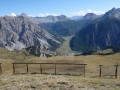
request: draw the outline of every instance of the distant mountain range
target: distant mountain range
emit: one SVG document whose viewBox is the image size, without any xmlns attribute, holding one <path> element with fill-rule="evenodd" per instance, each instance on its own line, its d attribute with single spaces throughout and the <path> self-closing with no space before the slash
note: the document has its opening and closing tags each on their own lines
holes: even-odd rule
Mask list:
<svg viewBox="0 0 120 90">
<path fill-rule="evenodd" d="M 64 41 L 63 37 L 68 36 L 73 36 L 71 40 L 70 41 L 70 46 L 73 51 L 79 51 L 81 52 L 94 50 L 103 49 L 110 46 L 114 47 L 120 47 L 120 11 L 119 7 L 118 9 L 112 8 L 114 9 L 110 10 L 103 15 L 97 15 L 93 13 L 89 13 L 82 17 L 80 17 L 76 16 L 71 18 L 63 15 L 57 16 L 37 17 L 30 17 L 26 15 L 28 14 L 23 13 L 20 15 L 14 17 L 10 16 L 6 16 L 0 17 L 0 47 L 6 48 L 10 50 L 20 50 L 24 48 L 25 48 L 31 53 L 35 55 L 40 56 L 40 53 L 43 52 L 49 56 L 49 54 L 52 55 L 54 55 L 53 54 L 59 46 L 61 46 Z"/>
<path fill-rule="evenodd" d="M 38 25 L 44 28 L 50 32 L 51 32 L 57 35 L 64 36 L 68 36 L 73 35 L 77 33 L 79 31 L 85 26 L 87 25 L 92 21 L 100 17 L 102 17 L 92 13 L 89 13 L 87 14 L 83 17 L 76 19 L 67 18 L 66 20 L 66 18 L 63 20 L 59 20 L 58 22 L 54 23 L 49 23 L 51 22 L 45 23 L 41 23 Z"/>
<path fill-rule="evenodd" d="M 54 16 L 40 17 L 31 17 L 31 20 L 36 23 L 38 24 L 43 23 L 53 23 L 65 21 L 69 21 L 71 19 L 69 18 L 64 15 L 59 15 L 61 16 Z"/>
</svg>

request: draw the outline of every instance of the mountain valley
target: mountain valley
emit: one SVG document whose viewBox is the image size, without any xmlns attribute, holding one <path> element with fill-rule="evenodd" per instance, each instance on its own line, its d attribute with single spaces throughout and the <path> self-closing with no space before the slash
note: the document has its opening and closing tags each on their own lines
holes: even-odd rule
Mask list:
<svg viewBox="0 0 120 90">
<path fill-rule="evenodd" d="M 34 55 L 39 57 L 54 56 L 59 55 L 58 53 L 62 54 L 66 52 L 79 52 L 79 53 L 91 51 L 96 50 L 103 50 L 108 47 L 112 47 L 119 48 L 120 46 L 120 40 L 119 42 L 120 36 L 120 11 L 119 7 L 118 9 L 113 8 L 113 9 L 109 11 L 102 15 L 97 15 L 93 13 L 89 13 L 84 16 L 77 19 L 72 19 L 68 17 L 63 15 L 57 16 L 37 17 L 31 17 L 26 15 L 28 14 L 23 13 L 20 15 L 14 17 L 10 16 L 1 16 L 0 19 L 0 47 L 3 48 L 7 49 L 11 51 L 16 50 L 20 50 L 25 49 L 30 53 Z M 71 47 L 62 51 L 62 47 L 64 47 L 64 43 L 67 43 L 67 47 Z M 67 41 L 64 38 L 68 38 Z M 72 37 L 70 38 L 67 37 Z"/>
</svg>

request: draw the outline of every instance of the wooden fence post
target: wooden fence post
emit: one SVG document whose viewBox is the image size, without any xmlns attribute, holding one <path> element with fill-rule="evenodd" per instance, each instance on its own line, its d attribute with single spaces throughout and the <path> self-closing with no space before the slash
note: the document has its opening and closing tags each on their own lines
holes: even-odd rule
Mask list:
<svg viewBox="0 0 120 90">
<path fill-rule="evenodd" d="M 27 74 L 29 72 L 28 69 L 28 63 L 26 63 Z"/>
<path fill-rule="evenodd" d="M 55 76 L 56 74 L 56 62 L 55 64 Z"/>
<path fill-rule="evenodd" d="M 118 68 L 118 62 L 117 65 L 113 65 L 116 67 L 115 72 L 115 78 L 117 78 Z"/>
<path fill-rule="evenodd" d="M 85 76 L 86 68 L 85 70 L 86 66 L 85 64 L 84 67 L 84 78 Z"/>
<path fill-rule="evenodd" d="M 2 73 L 2 67 L 0 62 L 0 76 Z"/>
<path fill-rule="evenodd" d="M 15 67 L 13 62 L 13 74 L 15 74 Z"/>
<path fill-rule="evenodd" d="M 40 63 L 40 69 L 42 75 L 42 65 Z"/>
<path fill-rule="evenodd" d="M 104 65 L 99 65 L 100 67 L 99 77 L 103 76 L 102 75 L 102 66 Z"/>
</svg>

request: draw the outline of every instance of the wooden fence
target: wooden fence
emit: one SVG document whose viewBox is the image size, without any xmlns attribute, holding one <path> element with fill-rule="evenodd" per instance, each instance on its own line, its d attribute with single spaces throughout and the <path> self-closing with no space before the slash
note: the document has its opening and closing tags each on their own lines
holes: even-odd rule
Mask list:
<svg viewBox="0 0 120 90">
<path fill-rule="evenodd" d="M 13 63 L 13 74 L 16 74 L 25 73 L 23 74 L 28 73 L 34 73 L 47 74 L 51 74 L 60 75 L 58 74 L 62 75 L 60 74 L 69 75 L 84 75 L 85 78 L 85 71 L 86 73 L 85 69 L 87 64 L 80 64 L 66 63 Z M 34 65 L 36 66 L 33 66 Z M 22 71 L 23 70 L 25 71 Z"/>
<path fill-rule="evenodd" d="M 99 77 L 106 76 L 115 76 L 116 79 L 118 77 L 118 73 L 120 73 L 118 70 L 118 68 L 120 65 L 118 63 L 115 65 L 111 66 L 107 67 L 109 66 L 105 67 L 104 65 L 99 65 L 100 69 L 99 70 Z M 106 70 L 105 71 L 105 69 L 106 69 Z M 109 72 L 109 73 L 108 74 L 108 72 Z"/>
<path fill-rule="evenodd" d="M 82 61 L 82 64 L 76 64 L 72 62 L 73 63 L 12 63 L 13 65 L 13 74 L 25 74 L 29 73 L 34 74 L 47 74 L 62 75 L 83 75 L 85 78 L 86 70 L 86 65 L 88 64 L 84 64 Z M 120 77 L 120 64 L 117 63 L 116 65 L 99 65 L 99 77 L 107 76 L 111 76 L 109 77 L 114 76 L 116 79 L 119 75 Z M 2 74 L 2 65 L 0 62 L 0 74 Z"/>
</svg>

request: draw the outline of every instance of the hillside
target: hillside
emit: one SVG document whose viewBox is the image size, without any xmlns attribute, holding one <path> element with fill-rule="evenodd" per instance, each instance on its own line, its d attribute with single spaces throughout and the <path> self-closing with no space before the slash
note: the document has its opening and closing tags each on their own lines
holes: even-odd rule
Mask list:
<svg viewBox="0 0 120 90">
<path fill-rule="evenodd" d="M 30 58 L 35 56 L 31 54 L 26 50 L 25 49 L 17 51 L 10 51 L 6 49 L 0 48 L 0 59 L 2 59 L 9 60 L 7 59 L 15 61 L 17 60 L 18 61 L 25 61 L 25 60 Z"/>
<path fill-rule="evenodd" d="M 78 20 L 74 20 L 64 21 L 53 23 L 40 23 L 39 26 L 46 29 L 48 31 L 55 34 L 63 37 L 68 36 L 74 35 L 75 34 L 79 31 L 85 26 L 89 24 L 92 20 L 95 20 L 91 18 L 92 19 L 88 18 L 90 19 L 86 19 L 84 16 L 82 19 Z"/>
<path fill-rule="evenodd" d="M 37 48 L 48 50 L 46 49 L 50 50 L 54 50 L 59 47 L 59 46 L 62 42 L 63 39 L 46 31 L 46 30 L 42 28 L 30 20 L 30 18 L 23 15 L 19 15 L 21 16 L 12 17 L 8 16 L 0 17 L 0 47 L 4 47 L 10 50 L 20 50 L 24 48 L 27 48 L 31 46 L 36 46 Z"/>
<path fill-rule="evenodd" d="M 113 9 L 109 11 L 104 15 L 100 18 L 95 20 L 89 24 L 89 25 L 85 27 L 80 31 L 71 39 L 70 46 L 72 50 L 79 51 L 88 51 L 95 50 L 104 49 L 110 46 L 114 47 L 118 47 L 119 49 L 120 45 L 120 41 L 119 43 L 120 37 L 120 9 Z"/>
<path fill-rule="evenodd" d="M 119 75 L 118 79 L 115 79 L 114 76 L 107 77 L 103 77 L 99 78 L 99 65 L 101 64 L 107 66 L 112 66 L 117 63 L 115 62 L 120 62 L 120 54 L 113 54 L 115 55 L 101 56 L 97 55 L 83 56 L 74 57 L 74 56 L 55 57 L 40 59 L 41 58 L 32 57 L 26 60 L 21 60 L 21 61 L 16 59 L 16 61 L 12 59 L 0 59 L 1 64 L 2 62 L 3 75 L 0 76 L 0 89 L 3 90 L 9 89 L 10 90 L 19 90 L 17 89 L 24 90 L 28 89 L 35 90 L 40 90 L 38 89 L 45 90 L 57 90 L 55 89 L 62 90 L 119 90 L 120 86 L 120 81 L 119 83 L 120 77 L 120 73 L 117 75 Z M 49 62 L 71 62 L 71 59 L 73 63 L 73 60 L 77 62 L 77 61 L 84 60 L 87 65 L 86 71 L 86 75 L 85 79 L 83 76 L 78 76 L 60 75 L 54 75 L 38 74 L 34 74 L 16 75 L 12 75 L 13 70 L 12 69 L 12 62 Z M 34 69 L 36 67 L 35 65 Z M 111 69 L 110 72 L 112 72 Z"/>
</svg>

